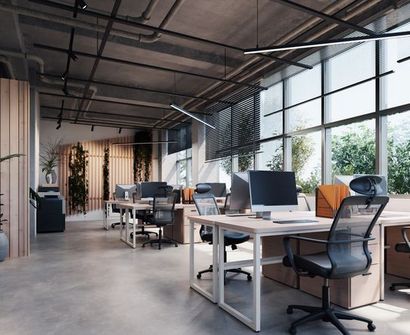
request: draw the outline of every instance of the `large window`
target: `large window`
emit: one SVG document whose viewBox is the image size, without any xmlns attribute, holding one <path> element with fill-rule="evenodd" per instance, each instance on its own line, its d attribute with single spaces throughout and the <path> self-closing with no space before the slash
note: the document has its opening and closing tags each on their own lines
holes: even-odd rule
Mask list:
<svg viewBox="0 0 410 335">
<path fill-rule="evenodd" d="M 188 187 L 192 186 L 192 151 L 193 150 L 189 149 L 187 150 L 181 151 L 177 153 L 176 169 L 177 183 L 178 185 L 182 185 L 184 187 Z"/>
<path fill-rule="evenodd" d="M 263 139 L 282 134 L 283 132 L 283 110 L 282 112 L 283 104 L 283 83 L 279 82 L 278 84 L 272 86 L 267 90 L 261 92 L 261 99 L 260 138 Z"/>
</svg>

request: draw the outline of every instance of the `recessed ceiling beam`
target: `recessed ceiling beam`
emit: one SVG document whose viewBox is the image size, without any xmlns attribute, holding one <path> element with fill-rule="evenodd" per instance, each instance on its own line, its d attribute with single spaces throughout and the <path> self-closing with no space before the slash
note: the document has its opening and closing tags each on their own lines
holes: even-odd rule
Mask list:
<svg viewBox="0 0 410 335">
<path fill-rule="evenodd" d="M 145 88 L 133 86 L 120 84 L 112 82 L 107 81 L 95 80 L 91 80 L 90 83 L 92 84 L 112 86 L 115 87 L 129 89 L 155 93 L 171 96 L 176 96 L 203 100 L 211 102 L 225 103 L 229 105 L 231 104 L 226 101 L 213 99 L 200 96 L 172 92 Z M 71 76 L 67 77 L 72 81 L 81 82 L 88 82 L 88 80 L 76 77 Z M 60 76 L 55 74 L 45 73 L 38 73 L 39 75 L 48 77 L 53 78 L 60 78 Z"/>
<path fill-rule="evenodd" d="M 55 93 L 45 92 L 39 92 L 40 95 L 45 95 L 49 96 L 60 97 L 70 99 L 70 98 L 80 100 L 78 99 L 83 99 L 89 101 L 95 101 L 99 102 L 117 104 L 130 106 L 146 108 L 164 110 L 172 110 L 172 108 L 168 107 L 159 107 L 134 103 L 123 102 L 115 100 L 106 99 L 90 98 L 82 98 L 81 96 L 67 95 Z M 209 115 L 209 113 L 199 112 L 189 112 L 196 114 Z"/>
<path fill-rule="evenodd" d="M 152 65 L 130 61 L 116 58 L 103 56 L 99 56 L 79 51 L 72 51 L 78 56 L 95 59 L 99 59 L 101 60 L 118 64 L 141 67 L 149 69 L 156 70 L 173 73 L 176 73 L 213 80 L 221 82 L 225 82 L 236 85 L 249 87 L 263 89 L 267 88 L 258 85 L 241 82 L 236 81 L 202 74 L 189 72 L 175 69 L 168 68 Z M 53 46 L 35 43 L 33 46 L 42 49 L 65 54 L 68 52 L 67 50 L 62 48 L 58 48 Z"/>
<path fill-rule="evenodd" d="M 170 122 L 175 122 L 179 124 L 181 123 L 184 124 L 190 124 L 190 122 L 183 122 L 179 121 L 169 118 L 158 118 L 143 116 L 137 115 L 123 114 L 111 113 L 95 111 L 88 110 L 83 112 L 85 112 L 85 113 L 105 116 L 120 117 L 127 117 L 137 119 L 143 119 L 155 121 L 160 120 L 166 120 Z M 54 110 L 61 110 L 61 108 L 51 106 L 41 105 L 40 108 Z M 63 108 L 62 110 L 64 111 L 71 112 L 77 112 L 80 110 L 78 109 Z"/>
<path fill-rule="evenodd" d="M 348 22 L 340 19 L 334 16 L 329 15 L 298 3 L 292 1 L 286 0 L 269 0 L 273 2 L 279 3 L 286 6 L 306 13 L 320 18 L 328 22 L 334 23 L 345 28 L 354 30 L 355 31 L 361 32 L 368 35 L 375 35 L 376 33 L 370 30 Z"/>
<path fill-rule="evenodd" d="M 132 21 L 126 20 L 118 17 L 112 20 L 116 23 L 124 25 L 147 30 L 158 33 L 196 42 L 200 43 L 207 44 L 238 51 L 243 53 L 244 49 L 234 46 L 193 36 L 173 31 L 144 24 Z M 261 55 L 259 56 L 271 59 L 279 62 L 304 68 L 308 69 L 312 69 L 312 66 L 297 62 L 269 55 Z M 71 10 L 71 7 L 67 5 L 46 0 L 28 0 L 36 3 L 43 5 L 68 11 Z M 94 17 L 106 20 L 110 20 L 111 18 L 109 15 L 100 13 L 87 9 L 87 11 L 80 12 L 82 15 Z"/>
</svg>

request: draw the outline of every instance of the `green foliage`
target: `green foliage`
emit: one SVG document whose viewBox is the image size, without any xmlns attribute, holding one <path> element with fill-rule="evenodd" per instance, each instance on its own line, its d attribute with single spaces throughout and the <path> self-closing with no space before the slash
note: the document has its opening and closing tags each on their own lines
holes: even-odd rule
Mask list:
<svg viewBox="0 0 410 335">
<path fill-rule="evenodd" d="M 360 125 L 356 131 L 349 132 L 340 136 L 333 136 L 332 143 L 332 158 L 333 174 L 349 175 L 356 174 L 370 174 L 375 173 L 375 136 L 372 130 L 362 125 Z"/>
<path fill-rule="evenodd" d="M 1 206 L 3 206 L 3 204 L 1 202 L 1 196 L 4 194 L 0 194 L 0 231 L 1 233 L 3 231 L 2 226 L 3 228 L 3 223 L 8 221 L 6 220 L 8 219 L 3 219 L 3 215 L 4 215 L 1 211 Z"/>
<path fill-rule="evenodd" d="M 88 157 L 88 153 L 78 141 L 77 145 L 73 146 L 70 152 L 69 159 L 69 166 L 70 172 L 69 181 L 69 201 L 70 209 L 74 211 L 86 214 L 86 210 L 88 203 L 88 182 L 87 175 Z"/>
<path fill-rule="evenodd" d="M 103 172 L 103 200 L 109 200 L 109 156 L 110 150 L 109 146 L 106 146 L 104 150 Z"/>
<path fill-rule="evenodd" d="M 12 158 L 23 156 L 25 155 L 23 154 L 11 154 L 9 155 L 5 155 L 7 156 L 0 157 L 0 163 L 6 160 L 8 160 Z"/>
<path fill-rule="evenodd" d="M 42 168 L 42 172 L 46 174 L 44 175 L 49 175 L 53 171 L 55 167 L 57 167 L 59 159 L 59 147 L 61 143 L 60 139 L 53 142 L 51 142 L 44 145 L 42 145 L 44 154 L 40 155 L 40 160 L 41 160 L 40 164 Z"/>
<path fill-rule="evenodd" d="M 134 162 L 133 166 L 134 178 L 134 182 L 149 181 L 151 172 L 152 158 L 152 144 L 141 144 L 139 145 L 134 145 L 133 149 L 134 151 Z M 137 132 L 134 137 L 135 142 L 152 142 L 152 133 L 148 131 L 143 131 L 141 132 Z"/>
</svg>

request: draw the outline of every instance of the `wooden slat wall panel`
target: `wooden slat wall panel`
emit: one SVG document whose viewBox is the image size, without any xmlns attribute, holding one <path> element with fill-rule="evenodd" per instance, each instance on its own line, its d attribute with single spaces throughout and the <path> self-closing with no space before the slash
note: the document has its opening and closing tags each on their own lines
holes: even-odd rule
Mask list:
<svg viewBox="0 0 410 335">
<path fill-rule="evenodd" d="M 104 158 L 104 148 L 108 145 L 110 148 L 109 171 L 110 176 L 109 181 L 111 198 L 117 184 L 128 184 L 133 183 L 133 151 L 132 146 L 116 146 L 111 143 L 123 143 L 133 141 L 133 137 L 118 138 L 95 141 L 89 141 L 81 142 L 85 150 L 88 150 L 88 178 L 89 196 L 88 211 L 98 210 L 103 208 L 103 177 L 102 170 Z M 75 214 L 70 212 L 68 198 L 68 179 L 70 172 L 68 165 L 69 163 L 69 156 L 71 148 L 74 144 L 65 145 L 60 148 L 59 176 L 58 180 L 60 189 L 66 200 L 66 211 L 68 215 Z"/>
<path fill-rule="evenodd" d="M 29 245 L 30 241 L 29 228 L 29 204 L 28 199 L 29 177 L 29 116 L 29 84 L 26 82 L 21 82 L 14 80 L 0 79 L 0 156 L 3 156 L 14 153 L 20 153 L 26 155 L 22 157 L 3 162 L 0 167 L 0 192 L 4 194 L 2 198 L 4 218 L 10 220 L 3 225 L 4 230 L 8 236 L 10 244 L 9 256 L 12 258 L 29 255 L 30 250 Z"/>
</svg>

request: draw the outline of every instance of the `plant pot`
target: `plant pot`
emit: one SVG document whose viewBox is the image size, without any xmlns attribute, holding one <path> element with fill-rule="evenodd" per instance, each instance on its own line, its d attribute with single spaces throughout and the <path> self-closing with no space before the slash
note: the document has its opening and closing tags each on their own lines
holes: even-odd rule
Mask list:
<svg viewBox="0 0 410 335">
<path fill-rule="evenodd" d="M 53 169 L 50 173 L 45 175 L 45 178 L 46 184 L 56 184 L 57 180 L 57 175 L 55 171 Z"/>
<path fill-rule="evenodd" d="M 7 235 L 2 231 L 0 231 L 0 262 L 6 260 L 4 259 L 8 256 L 9 246 L 9 241 Z"/>
</svg>

